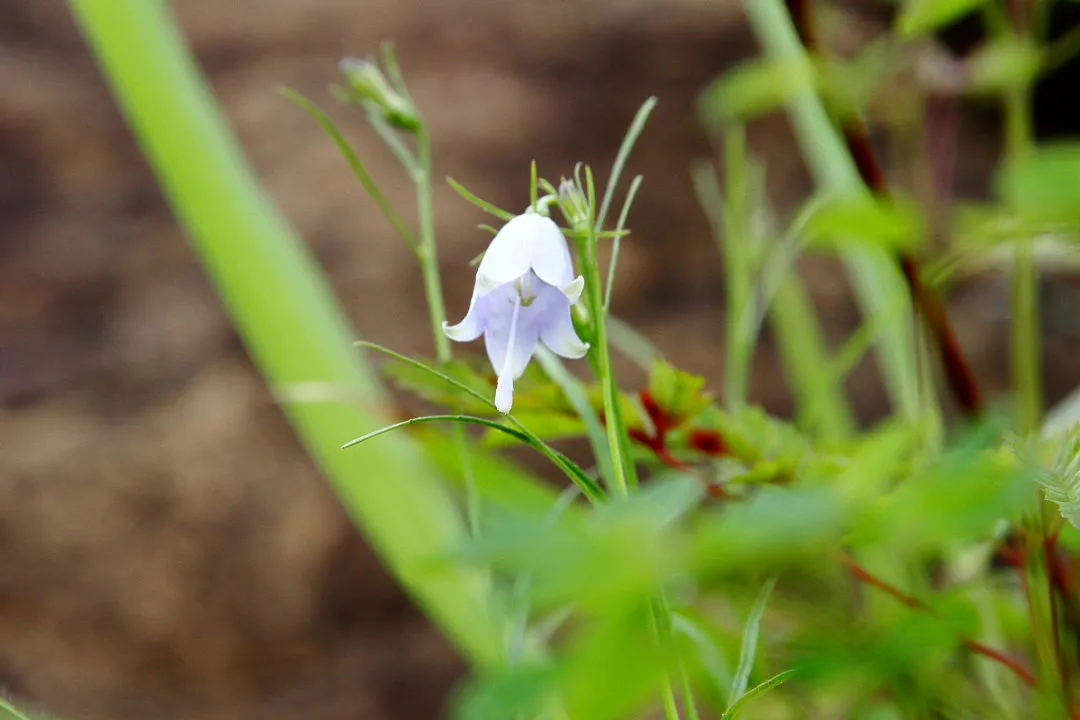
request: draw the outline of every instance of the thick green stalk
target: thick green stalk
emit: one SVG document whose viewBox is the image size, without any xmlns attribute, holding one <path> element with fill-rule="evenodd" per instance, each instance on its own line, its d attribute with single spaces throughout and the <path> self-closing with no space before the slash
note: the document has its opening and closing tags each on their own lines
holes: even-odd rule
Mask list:
<svg viewBox="0 0 1080 720">
<path fill-rule="evenodd" d="M 792 99 L 788 106 L 789 117 L 810 171 L 821 191 L 845 194 L 866 192 L 853 161 L 814 90 L 809 87 Z M 864 248 L 846 250 L 842 255 L 864 317 L 875 317 L 902 303 L 910 307 L 908 291 L 894 260 L 884 249 Z M 899 321 L 883 331 L 878 350 L 884 381 L 898 415 L 912 422 L 918 422 L 920 407 L 911 321 Z M 743 0 L 743 7 L 752 28 L 768 55 L 774 59 L 790 59 L 805 56 L 805 50 L 799 39 L 783 0 Z M 897 317 L 910 318 L 911 312 L 904 312 Z"/>
<path fill-rule="evenodd" d="M 283 408 L 297 434 L 334 487 L 345 508 L 404 587 L 467 657 L 480 666 L 498 666 L 502 657 L 500 634 L 486 613 L 489 586 L 482 574 L 449 566 L 434 567 L 430 561 L 465 542 L 466 530 L 451 498 L 415 444 L 402 435 L 389 435 L 354 451 L 340 452 L 340 443 L 386 423 L 378 409 L 386 400 L 377 379 L 352 346 L 354 334 L 314 261 L 262 190 L 227 127 L 164 3 L 159 0 L 72 0 L 70 5 L 169 202 L 201 258 L 253 360 L 273 388 L 284 389 L 298 383 L 317 383 L 346 388 L 341 402 L 286 402 Z"/>
</svg>

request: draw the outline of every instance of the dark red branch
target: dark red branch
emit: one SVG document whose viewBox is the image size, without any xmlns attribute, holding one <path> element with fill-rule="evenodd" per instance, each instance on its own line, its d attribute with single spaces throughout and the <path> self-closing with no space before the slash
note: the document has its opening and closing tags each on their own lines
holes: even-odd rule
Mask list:
<svg viewBox="0 0 1080 720">
<path fill-rule="evenodd" d="M 684 419 L 661 408 L 648 390 L 640 390 L 639 399 L 653 426 L 652 433 L 642 428 L 631 428 L 627 431 L 629 439 L 651 450 L 660 461 L 671 468 L 686 472 L 691 471 L 688 466 L 672 454 L 667 445 L 667 438 L 670 431 L 679 426 Z M 727 492 L 723 487 L 711 482 L 703 481 L 708 494 L 715 498 L 728 498 Z M 720 454 L 723 450 L 723 443 L 718 433 L 710 432 L 713 437 L 707 449 L 715 451 L 710 454 Z"/>
<path fill-rule="evenodd" d="M 915 597 L 905 593 L 872 574 L 856 562 L 853 558 L 846 554 L 841 557 L 842 563 L 856 579 L 884 592 L 908 607 L 936 616 L 939 614 L 929 605 Z M 1033 688 L 1037 687 L 1037 680 L 1031 672 L 1016 660 L 995 649 L 977 641 L 964 638 L 962 642 L 969 650 L 996 662 L 1007 668 L 1019 677 L 1026 684 Z"/>
</svg>

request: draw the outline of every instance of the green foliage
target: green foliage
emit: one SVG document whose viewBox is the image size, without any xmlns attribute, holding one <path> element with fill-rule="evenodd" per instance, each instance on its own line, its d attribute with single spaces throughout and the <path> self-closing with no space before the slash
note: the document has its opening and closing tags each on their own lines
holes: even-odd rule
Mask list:
<svg viewBox="0 0 1080 720">
<path fill-rule="evenodd" d="M 805 233 L 807 247 L 811 249 L 836 249 L 846 242 L 863 242 L 895 252 L 915 251 L 925 239 L 921 213 L 915 203 L 894 198 L 876 198 L 865 195 L 851 197 L 832 199 L 818 205 L 806 224 Z"/>
<path fill-rule="evenodd" d="M 1076 180 L 1080 175 L 1080 142 L 1063 142 L 1038 148 L 1023 157 L 1006 162 L 998 179 L 998 188 L 1007 205 L 1025 220 L 1042 221 L 1075 222 L 1080 216 L 1080 184 Z"/>
<path fill-rule="evenodd" d="M 705 118 L 714 125 L 748 120 L 771 112 L 781 107 L 799 94 L 817 86 L 817 71 L 812 64 L 800 58 L 775 60 L 757 60 L 746 63 L 724 75 L 705 91 L 701 101 Z"/>
<path fill-rule="evenodd" d="M 766 53 L 724 75 L 701 97 L 704 118 L 722 137 L 723 173 L 703 161 L 694 168 L 695 189 L 723 254 L 726 313 L 722 402 L 704 378 L 681 370 L 632 327 L 609 314 L 620 243 L 642 176 L 632 179 L 614 230 L 604 228 L 632 148 L 657 101 L 644 102 L 621 143 L 607 186 L 598 190 L 591 167 L 580 164 L 557 186 L 529 168 L 528 206 L 562 211 L 586 286 L 573 321 L 592 346 L 584 364 L 571 367 L 543 350 L 516 383 L 513 414 L 501 415 L 492 403 L 496 379 L 480 353 L 452 357 L 445 337 L 431 198 L 431 149 L 426 129 L 388 45 L 379 61 L 346 61 L 340 98 L 360 109 L 417 187 L 417 230 L 396 213 L 336 124 L 309 99 L 284 91 L 333 141 L 376 206 L 417 255 L 428 296 L 437 361 L 421 361 L 369 343 L 357 344 L 388 356 L 380 370 L 396 388 L 445 411 L 390 423 L 377 409 L 389 405 L 309 259 L 258 193 L 154 3 L 74 2 L 171 201 L 189 228 L 249 348 L 342 501 L 397 577 L 470 661 L 470 674 L 452 701 L 452 717 L 464 720 L 621 720 L 661 712 L 666 720 L 698 720 L 699 705 L 716 717 L 1035 717 L 1068 704 L 1076 678 L 1077 603 L 1073 579 L 1080 538 L 1080 399 L 1064 402 L 1037 434 L 1038 385 L 1017 372 L 1017 435 L 981 408 L 944 430 L 936 385 L 947 314 L 921 297 L 917 316 L 897 264 L 920 273 L 915 295 L 944 287 L 957 276 L 1011 267 L 1017 367 L 1038 358 L 1032 258 L 1052 240 L 1064 267 L 1080 233 L 1080 144 L 1032 145 L 1023 102 L 1036 78 L 1062 56 L 1042 44 L 1037 25 L 1011 28 L 999 5 L 979 0 L 909 0 L 901 6 L 896 29 L 845 62 L 805 50 L 781 0 L 743 0 Z M 919 46 L 905 41 L 933 33 L 978 10 L 992 37 L 967 63 L 964 90 L 1006 99 L 1007 156 L 997 176 L 997 202 L 951 204 L 947 237 L 937 243 L 939 199 L 867 191 L 861 176 L 874 150 L 843 143 L 864 133 L 860 117 L 878 118 L 883 93 L 900 97 L 883 128 L 902 149 L 930 146 L 911 123 L 926 112 L 926 94 L 908 64 Z M 786 106 L 818 189 L 789 222 L 768 202 L 765 164 L 753 156 L 744 121 Z M 843 258 L 865 316 L 839 349 L 828 343 L 801 279 L 800 255 L 811 249 Z M 793 421 L 754 405 L 749 374 L 766 317 L 794 393 Z M 874 345 L 893 411 L 872 427 L 857 429 L 842 381 Z M 521 468 L 507 448 L 531 447 L 568 489 Z M 642 388 L 618 382 L 611 350 L 622 352 L 647 375 Z M 596 471 L 564 454 L 559 442 L 587 437 Z M 503 221 L 514 216 L 448 180 L 462 198 Z M 894 162 L 922 183 L 930 158 L 897 156 Z M 613 238 L 611 263 L 601 269 L 597 245 Z M 156 42 L 131 46 L 135 32 L 149 32 Z M 158 45 L 176 57 L 154 65 Z"/>
<path fill-rule="evenodd" d="M 897 26 L 901 34 L 908 38 L 928 33 L 947 25 L 985 4 L 988 0 L 904 0 L 901 12 L 897 20 Z"/>
<path fill-rule="evenodd" d="M 1048 462 L 1038 471 L 1037 479 L 1043 486 L 1046 498 L 1059 507 L 1062 516 L 1075 528 L 1080 529 L 1080 423 L 1056 437 L 1043 442 Z"/>
<path fill-rule="evenodd" d="M 677 370 L 667 362 L 660 360 L 653 364 L 648 380 L 648 387 L 652 398 L 665 414 L 674 418 L 691 417 L 704 410 L 712 401 L 712 395 L 706 391 L 704 378 Z"/>
<path fill-rule="evenodd" d="M 1039 49 L 1029 40 L 1008 36 L 993 41 L 980 48 L 968 61 L 968 87 L 977 93 L 996 94 L 1025 88 L 1033 83 L 1042 67 L 1043 59 Z"/>
</svg>

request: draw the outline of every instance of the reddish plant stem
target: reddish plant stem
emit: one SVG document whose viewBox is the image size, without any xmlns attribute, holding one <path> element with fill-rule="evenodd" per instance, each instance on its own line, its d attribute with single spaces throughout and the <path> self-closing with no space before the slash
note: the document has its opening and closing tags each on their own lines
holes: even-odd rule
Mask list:
<svg viewBox="0 0 1080 720">
<path fill-rule="evenodd" d="M 652 433 L 640 428 L 630 428 L 627 432 L 629 439 L 642 445 L 652 451 L 660 461 L 672 468 L 685 472 L 690 472 L 690 468 L 684 463 L 673 455 L 667 445 L 668 432 L 680 424 L 682 418 L 667 412 L 659 405 L 648 390 L 640 390 L 639 395 L 640 401 L 654 428 Z M 699 431 L 707 434 L 707 438 L 702 441 L 703 447 L 697 449 L 708 454 L 719 455 L 725 451 L 722 439 L 719 434 L 711 431 Z M 720 485 L 703 480 L 707 494 L 715 498 L 728 498 L 726 490 Z"/>
<path fill-rule="evenodd" d="M 1074 705 L 1074 696 L 1068 668 L 1064 658 L 1061 636 L 1060 600 L 1064 603 L 1069 602 L 1068 593 L 1068 585 L 1063 572 L 1064 563 L 1060 561 L 1057 546 L 1059 535 L 1059 527 L 1050 531 L 1042 543 L 1043 558 L 1048 586 L 1049 608 L 1051 619 L 1051 629 L 1055 656 L 1058 660 L 1058 669 L 1067 705 L 1071 707 Z"/>
<path fill-rule="evenodd" d="M 898 262 L 909 288 L 915 308 L 923 318 L 930 335 L 934 338 L 950 389 L 960 408 L 967 417 L 974 418 L 982 414 L 983 403 L 977 382 L 955 336 L 942 300 L 922 282 L 917 264 L 911 254 L 901 253 L 898 257 Z M 888 181 L 878 161 L 864 124 L 857 117 L 851 116 L 842 121 L 842 135 L 862 180 L 871 191 L 880 196 L 889 196 Z M 800 38 L 810 54 L 820 52 L 812 16 L 811 0 L 786 0 L 786 5 Z"/>
<path fill-rule="evenodd" d="M 845 553 L 841 558 L 842 563 L 856 579 L 884 592 L 908 607 L 936 616 L 939 614 L 926 603 L 898 589 L 881 579 L 873 575 Z M 1036 688 L 1038 684 L 1033 674 L 1019 662 L 999 651 L 975 640 L 963 638 L 961 643 L 971 651 L 996 662 L 1007 668 L 1015 674 L 1029 687 Z"/>
</svg>

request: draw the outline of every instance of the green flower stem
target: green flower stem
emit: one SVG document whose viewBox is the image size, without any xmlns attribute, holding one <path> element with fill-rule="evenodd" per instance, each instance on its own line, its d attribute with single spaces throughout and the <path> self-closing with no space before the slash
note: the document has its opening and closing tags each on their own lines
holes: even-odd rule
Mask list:
<svg viewBox="0 0 1080 720">
<path fill-rule="evenodd" d="M 340 452 L 340 443 L 386 424 L 378 409 L 387 399 L 373 372 L 352 346 L 354 333 L 315 262 L 262 190 L 226 125 L 163 1 L 72 0 L 70 6 L 171 206 L 201 258 L 255 364 L 272 387 L 314 382 L 348 389 L 341 401 L 285 402 L 282 407 L 297 434 L 336 491 L 344 507 L 402 585 L 449 638 L 476 666 L 497 668 L 504 658 L 500 633 L 487 612 L 490 584 L 482 573 L 448 565 L 433 567 L 430 561 L 461 545 L 468 536 L 453 500 L 414 442 L 404 435 L 389 436 L 355 452 Z"/>
<path fill-rule="evenodd" d="M 594 344 L 590 352 L 596 375 L 602 387 L 607 437 L 612 454 L 612 470 L 613 494 L 619 497 L 626 497 L 631 489 L 637 486 L 636 472 L 630 451 L 628 437 L 620 406 L 617 383 L 612 366 L 607 334 L 603 287 L 597 249 L 598 243 L 596 220 L 595 190 L 591 170 L 586 167 L 589 216 L 580 228 L 585 234 L 581 247 L 582 272 L 585 282 L 585 293 L 590 319 L 594 327 Z"/>
<path fill-rule="evenodd" d="M 417 134 L 417 175 L 415 182 L 417 189 L 417 209 L 419 221 L 419 240 L 418 253 L 428 306 L 430 320 L 436 351 L 436 357 L 440 364 L 444 364 L 453 358 L 449 339 L 443 331 L 443 324 L 447 317 L 438 264 L 433 204 L 432 170 L 430 137 L 423 123 Z"/>
</svg>

